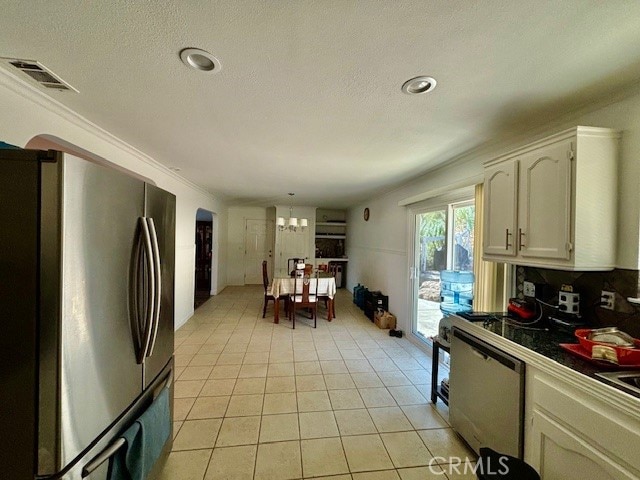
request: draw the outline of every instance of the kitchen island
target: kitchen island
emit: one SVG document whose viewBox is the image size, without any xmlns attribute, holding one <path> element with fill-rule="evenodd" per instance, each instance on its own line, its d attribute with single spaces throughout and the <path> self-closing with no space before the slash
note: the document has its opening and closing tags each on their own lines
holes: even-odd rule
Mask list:
<svg viewBox="0 0 640 480">
<path fill-rule="evenodd" d="M 572 335 L 552 331 L 523 329 L 511 326 L 504 320 L 486 323 L 468 321 L 458 317 L 452 317 L 452 325 L 525 362 L 526 366 L 524 424 L 524 459 L 541 473 L 545 480 L 561 479 L 566 480 L 639 479 L 640 472 L 640 398 L 613 386 L 595 376 L 602 368 L 573 356 L 560 348 L 558 343 L 577 343 Z"/>
</svg>

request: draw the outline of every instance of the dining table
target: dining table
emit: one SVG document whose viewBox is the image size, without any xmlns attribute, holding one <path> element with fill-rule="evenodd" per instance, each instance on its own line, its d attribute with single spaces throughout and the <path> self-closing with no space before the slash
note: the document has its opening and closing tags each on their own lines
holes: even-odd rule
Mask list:
<svg viewBox="0 0 640 480">
<path fill-rule="evenodd" d="M 310 286 L 309 291 L 314 293 L 316 287 L 315 282 L 318 281 L 317 290 L 317 295 L 319 300 L 323 298 L 327 298 L 327 320 L 330 321 L 335 317 L 335 302 L 334 298 L 336 293 L 336 286 L 335 277 L 328 273 L 320 272 L 317 277 L 313 276 L 310 279 Z M 288 296 L 294 293 L 294 277 L 275 277 L 268 292 L 271 295 L 276 299 L 274 311 L 274 323 L 279 324 L 279 303 L 278 298 L 282 296 Z"/>
</svg>

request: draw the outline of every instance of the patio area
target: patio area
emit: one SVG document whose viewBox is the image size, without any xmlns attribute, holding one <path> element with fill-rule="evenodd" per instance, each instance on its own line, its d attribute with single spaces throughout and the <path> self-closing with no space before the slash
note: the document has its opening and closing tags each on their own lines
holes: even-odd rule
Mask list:
<svg viewBox="0 0 640 480">
<path fill-rule="evenodd" d="M 418 298 L 417 313 L 418 313 L 417 320 L 417 333 L 427 338 L 437 335 L 439 322 L 443 315 L 440 309 L 439 302 Z"/>
</svg>

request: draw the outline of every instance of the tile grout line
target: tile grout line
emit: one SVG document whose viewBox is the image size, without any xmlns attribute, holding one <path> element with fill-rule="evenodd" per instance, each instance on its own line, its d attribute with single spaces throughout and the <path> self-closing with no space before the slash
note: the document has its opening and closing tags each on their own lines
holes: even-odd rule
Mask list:
<svg viewBox="0 0 640 480">
<path fill-rule="evenodd" d="M 363 354 L 361 344 L 366 341 L 377 343 L 379 340 L 368 334 L 364 335 L 357 330 L 362 322 L 358 322 L 355 324 L 347 324 L 345 330 L 349 337 L 348 341 L 352 344 L 345 343 L 341 345 L 340 339 L 345 337 L 336 337 L 337 330 L 331 328 L 323 329 L 318 336 L 315 331 L 311 332 L 309 336 L 299 337 L 291 335 L 281 335 L 277 336 L 275 328 L 263 329 L 269 337 L 270 343 L 267 365 L 270 365 L 272 349 L 275 346 L 290 346 L 291 350 L 281 350 L 284 352 L 290 352 L 293 357 L 294 375 L 293 374 L 294 379 L 296 398 L 296 404 L 298 419 L 300 415 L 299 408 L 298 397 L 297 395 L 299 386 L 296 377 L 301 376 L 296 374 L 302 373 L 296 368 L 296 364 L 302 362 L 322 362 L 321 358 L 318 354 L 318 342 L 331 342 L 334 344 L 332 345 L 323 344 L 328 348 L 337 350 L 337 352 L 340 356 L 342 364 L 346 366 L 346 362 L 350 360 L 356 361 L 361 360 L 365 360 L 369 368 L 372 368 L 371 359 L 367 357 L 363 359 L 353 358 L 349 359 L 344 357 L 343 354 L 346 350 L 356 350 L 361 354 Z M 243 352 L 241 365 L 245 364 L 246 357 L 249 352 L 250 345 L 253 340 L 253 337 L 259 334 L 258 322 L 261 320 L 256 316 L 252 325 L 247 325 L 248 322 L 244 322 L 241 314 L 239 319 L 231 322 L 224 323 L 224 317 L 218 319 L 214 322 L 208 323 L 209 327 L 207 327 L 211 333 L 207 339 L 208 340 L 216 334 L 216 332 L 226 337 L 225 346 L 220 354 L 229 353 L 239 353 L 237 352 L 224 352 L 226 346 L 238 343 L 231 340 L 237 338 L 241 329 L 245 330 L 243 335 L 247 335 L 248 331 L 252 335 L 249 344 L 245 345 Z M 306 358 L 300 362 L 296 362 L 295 350 L 292 345 L 295 345 L 296 340 L 307 342 L 312 342 L 313 348 L 309 349 L 315 352 L 316 358 Z M 328 373 L 321 369 L 322 378 L 325 388 L 319 391 L 324 391 L 328 395 L 332 414 L 335 422 L 335 410 L 329 394 L 330 391 L 339 390 L 355 390 L 362 401 L 361 390 L 354 384 L 352 388 L 329 389 L 326 384 L 325 377 Z M 389 346 L 389 349 L 402 349 L 406 353 L 401 357 L 396 357 L 404 360 L 406 358 L 415 358 L 411 351 L 403 348 L 396 341 L 396 344 Z M 361 373 L 374 373 L 379 380 L 382 380 L 380 376 L 381 371 L 377 371 L 374 367 L 372 372 L 361 372 L 350 370 L 347 366 L 347 371 L 346 373 L 353 382 L 352 376 Z M 386 359 L 381 360 L 391 360 L 396 367 L 396 371 L 403 375 L 404 371 L 397 365 L 403 362 L 397 362 L 392 358 L 388 356 L 384 348 Z M 390 386 L 385 384 L 382 382 L 387 393 L 392 394 L 389 390 Z M 301 427 L 299 421 L 298 426 L 298 434 L 301 438 Z M 401 408 L 393 395 L 391 395 L 396 406 Z M 263 395 L 263 410 L 266 396 L 266 389 Z M 374 426 L 380 437 L 380 431 L 377 425 Z M 243 312 L 249 311 L 249 307 L 245 305 Z M 411 386 L 417 388 L 415 382 L 410 381 Z M 196 398 L 199 398 L 202 392 L 201 388 Z M 197 328 L 191 331 L 192 335 L 197 332 Z M 420 367 L 426 371 L 423 364 L 419 363 Z M 228 403 L 225 412 L 225 418 L 229 407 Z M 261 416 L 261 427 L 262 429 L 262 418 L 264 415 L 264 410 Z M 249 328 L 242 328 L 243 324 L 249 326 Z M 297 350 L 298 352 L 309 351 L 305 349 L 303 350 Z M 368 407 L 364 406 L 365 410 L 369 411 Z M 300 438 L 299 446 L 303 440 Z M 231 392 L 230 398 L 235 393 Z M 315 375 L 312 373 L 306 373 L 309 375 Z M 236 382 L 240 376 L 236 376 Z M 181 344 L 185 341 L 184 337 L 181 343 Z M 306 357 L 303 354 L 298 356 Z M 235 314 L 233 318 L 238 318 Z M 436 412 L 440 417 L 440 412 Z M 419 393 L 423 390 L 418 389 Z M 192 358 L 188 365 L 190 364 L 193 359 Z M 344 453 L 344 445 L 342 443 L 343 449 Z M 337 434 L 342 437 L 341 433 Z M 364 321 L 364 325 L 368 324 Z M 219 327 L 225 326 L 225 328 L 221 328 Z M 261 347 L 257 347 L 263 351 Z M 265 381 L 265 389 L 266 387 L 266 379 Z M 328 437 L 332 439 L 336 437 Z M 261 429 L 260 430 L 259 436 L 261 433 Z"/>
</svg>

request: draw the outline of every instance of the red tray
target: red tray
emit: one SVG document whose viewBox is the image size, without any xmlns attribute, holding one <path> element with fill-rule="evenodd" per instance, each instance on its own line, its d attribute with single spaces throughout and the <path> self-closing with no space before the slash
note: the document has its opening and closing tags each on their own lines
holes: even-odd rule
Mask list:
<svg viewBox="0 0 640 480">
<path fill-rule="evenodd" d="M 636 366 L 640 365 L 640 340 L 634 338 L 635 348 L 623 347 L 608 344 L 591 340 L 586 337 L 593 331 L 590 329 L 576 329 L 575 335 L 583 349 L 591 356 L 592 348 L 597 345 L 604 345 L 615 350 L 619 364 L 622 365 L 631 365 Z"/>
<path fill-rule="evenodd" d="M 594 359 L 592 358 L 590 353 L 583 348 L 580 344 L 572 344 L 562 343 L 558 345 L 566 351 L 579 357 L 593 364 L 603 368 L 613 369 L 617 370 L 622 369 L 636 369 L 640 368 L 640 364 L 636 364 L 618 365 L 610 362 Z"/>
</svg>

